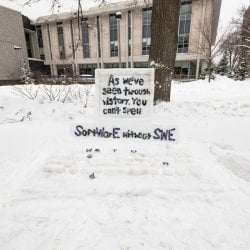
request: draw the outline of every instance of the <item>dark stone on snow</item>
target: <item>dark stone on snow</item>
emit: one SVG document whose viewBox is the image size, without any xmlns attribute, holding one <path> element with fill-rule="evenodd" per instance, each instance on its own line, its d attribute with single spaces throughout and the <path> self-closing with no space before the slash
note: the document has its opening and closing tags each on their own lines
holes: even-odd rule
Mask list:
<svg viewBox="0 0 250 250">
<path fill-rule="evenodd" d="M 95 173 L 93 171 L 93 173 L 89 175 L 90 180 L 91 179 L 95 179 L 96 177 L 95 178 Z"/>
</svg>

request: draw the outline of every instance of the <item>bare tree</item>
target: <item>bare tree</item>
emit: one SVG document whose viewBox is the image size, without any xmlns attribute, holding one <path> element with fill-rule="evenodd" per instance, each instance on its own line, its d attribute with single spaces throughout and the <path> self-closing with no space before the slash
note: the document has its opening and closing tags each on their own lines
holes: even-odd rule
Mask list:
<svg viewBox="0 0 250 250">
<path fill-rule="evenodd" d="M 229 64 L 229 72 L 234 72 L 238 64 L 241 54 L 241 48 L 237 45 L 241 44 L 241 32 L 238 30 L 233 30 L 233 31 L 227 34 L 222 42 L 221 46 L 220 44 L 220 48 L 222 51 L 222 53 L 224 53 L 228 56 Z"/>
<path fill-rule="evenodd" d="M 152 7 L 152 30 L 150 55 L 149 57 L 150 65 L 155 68 L 155 89 L 154 102 L 164 101 L 168 102 L 170 101 L 171 87 L 171 82 L 174 70 L 177 49 L 178 35 L 179 14 L 181 1 L 179 0 L 154 0 Z"/>
<path fill-rule="evenodd" d="M 236 18 L 233 18 L 232 23 L 237 30 L 240 31 L 242 38 L 241 45 L 243 49 L 248 50 L 250 49 L 250 6 L 247 8 L 246 6 L 242 6 L 242 8 L 238 10 L 238 14 Z"/>
<path fill-rule="evenodd" d="M 227 29 L 219 34 L 215 42 L 214 39 L 212 35 L 212 32 L 211 25 L 208 20 L 205 20 L 203 24 L 199 24 L 197 31 L 201 33 L 202 38 L 202 42 L 198 44 L 198 49 L 200 54 L 205 58 L 206 64 L 206 73 L 208 76 L 208 80 L 210 83 L 213 78 L 214 66 L 214 60 L 218 55 L 222 54 L 221 45 L 223 42 L 228 31 Z"/>
<path fill-rule="evenodd" d="M 221 46 L 222 51 L 227 54 L 229 58 L 230 70 L 234 72 L 237 72 L 239 67 L 242 60 L 248 59 L 248 64 L 250 64 L 250 5 L 247 10 L 247 8 L 243 6 L 242 8 L 238 10 L 238 14 L 236 18 L 233 18 L 231 22 L 230 31 L 225 38 Z"/>
<path fill-rule="evenodd" d="M 246 68 L 248 68 L 248 76 L 250 76 L 250 6 L 249 4 L 248 8 L 245 8 L 243 16 L 243 20 L 241 29 L 242 31 L 242 49 L 244 56 L 242 56 L 242 60 L 246 59 Z"/>
</svg>

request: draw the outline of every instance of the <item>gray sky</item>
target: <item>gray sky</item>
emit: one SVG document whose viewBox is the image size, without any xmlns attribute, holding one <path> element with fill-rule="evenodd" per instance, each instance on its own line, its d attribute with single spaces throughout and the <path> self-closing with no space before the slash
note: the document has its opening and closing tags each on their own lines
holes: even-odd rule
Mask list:
<svg viewBox="0 0 250 250">
<path fill-rule="evenodd" d="M 0 0 L 0 5 L 6 6 L 19 11 L 31 18 L 35 19 L 39 16 L 51 14 L 50 6 L 51 8 L 50 0 L 42 0 L 38 3 L 35 3 L 30 6 L 23 6 L 24 0 Z M 231 18 L 236 16 L 237 10 L 243 5 L 250 5 L 250 0 L 222 0 L 222 5 L 220 19 L 220 23 L 224 27 L 231 19 Z M 62 5 L 59 12 L 62 12 L 74 10 L 77 8 L 77 0 L 61 0 Z M 92 6 L 98 5 L 98 0 L 82 0 L 84 10 L 85 9 Z M 119 0 L 111 0 L 117 2 Z M 57 8 L 54 12 L 58 12 Z"/>
</svg>

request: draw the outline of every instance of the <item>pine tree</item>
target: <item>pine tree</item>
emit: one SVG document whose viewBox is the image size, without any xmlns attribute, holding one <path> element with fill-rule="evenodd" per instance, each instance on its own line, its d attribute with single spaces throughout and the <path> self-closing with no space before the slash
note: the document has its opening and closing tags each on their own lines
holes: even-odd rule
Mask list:
<svg viewBox="0 0 250 250">
<path fill-rule="evenodd" d="M 215 74 L 214 76 L 215 70 L 215 68 L 213 63 L 209 63 L 211 64 L 208 64 L 206 68 L 202 71 L 201 75 L 201 79 L 203 79 L 203 80 L 207 78 L 209 82 L 210 82 L 210 81 L 215 79 Z"/>
<path fill-rule="evenodd" d="M 246 79 L 248 71 L 247 66 L 246 60 L 244 56 L 243 55 L 239 61 L 239 64 L 236 71 L 235 70 L 235 75 L 234 79 L 237 80 L 238 80 L 242 81 Z"/>
<path fill-rule="evenodd" d="M 224 76 L 225 75 L 228 73 L 228 62 L 229 64 L 227 56 L 224 52 L 223 56 L 220 61 L 217 67 L 217 73 Z"/>
<path fill-rule="evenodd" d="M 34 79 L 32 77 L 32 73 L 28 64 L 26 63 L 25 62 L 21 68 L 21 73 L 20 77 L 22 82 L 25 84 L 34 84 Z"/>
</svg>

